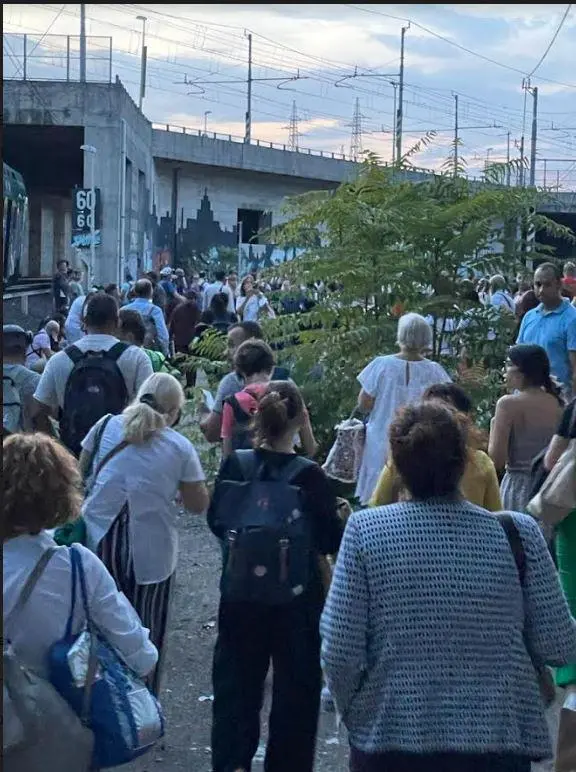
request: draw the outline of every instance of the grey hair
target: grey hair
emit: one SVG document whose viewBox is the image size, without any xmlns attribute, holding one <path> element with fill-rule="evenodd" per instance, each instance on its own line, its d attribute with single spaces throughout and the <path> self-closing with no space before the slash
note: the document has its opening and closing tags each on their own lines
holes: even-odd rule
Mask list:
<svg viewBox="0 0 576 772">
<path fill-rule="evenodd" d="M 134 402 L 123 411 L 124 427 L 124 436 L 127 441 L 134 444 L 142 444 L 152 437 L 154 433 L 170 425 L 185 402 L 185 397 L 183 389 L 179 381 L 173 376 L 167 373 L 155 373 L 145 380 L 139 390 Z"/>
<path fill-rule="evenodd" d="M 506 281 L 503 275 L 497 274 L 492 276 L 490 280 L 490 288 L 494 291 L 501 290 L 505 289 L 506 285 Z"/>
<path fill-rule="evenodd" d="M 426 319 L 422 316 L 416 313 L 407 313 L 402 316 L 398 322 L 397 339 L 398 345 L 410 350 L 421 352 L 432 348 L 432 328 Z"/>
</svg>

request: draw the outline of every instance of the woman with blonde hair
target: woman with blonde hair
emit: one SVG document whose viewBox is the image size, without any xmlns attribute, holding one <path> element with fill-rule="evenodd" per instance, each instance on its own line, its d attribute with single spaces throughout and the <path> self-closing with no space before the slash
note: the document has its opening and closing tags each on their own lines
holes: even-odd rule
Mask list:
<svg viewBox="0 0 576 772">
<path fill-rule="evenodd" d="M 204 474 L 196 451 L 190 441 L 173 429 L 178 422 L 185 399 L 182 387 L 177 379 L 166 373 L 155 373 L 143 383 L 133 403 L 119 416 L 106 416 L 96 423 L 82 443 L 81 468 L 89 479 L 89 493 L 83 508 L 88 546 L 101 557 L 120 589 L 132 603 L 158 649 L 160 661 L 150 686 L 158 694 L 164 641 L 178 549 L 174 502 L 178 493 L 186 510 L 203 514 L 209 503 Z"/>
</svg>

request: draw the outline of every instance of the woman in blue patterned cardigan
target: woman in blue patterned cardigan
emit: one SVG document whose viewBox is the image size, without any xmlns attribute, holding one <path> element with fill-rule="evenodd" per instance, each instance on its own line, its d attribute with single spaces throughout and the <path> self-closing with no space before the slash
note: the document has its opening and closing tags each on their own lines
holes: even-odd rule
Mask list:
<svg viewBox="0 0 576 772">
<path fill-rule="evenodd" d="M 321 624 L 323 664 L 327 682 L 350 736 L 352 772 L 529 772 L 531 761 L 550 756 L 551 747 L 533 661 L 559 667 L 576 660 L 576 623 L 571 616 L 546 545 L 536 522 L 524 514 L 512 515 L 525 552 L 525 574 L 523 587 L 505 531 L 496 516 L 462 499 L 457 492 L 466 461 L 466 433 L 449 408 L 435 401 L 403 409 L 390 428 L 390 445 L 394 463 L 413 500 L 355 513 L 348 522 Z"/>
</svg>

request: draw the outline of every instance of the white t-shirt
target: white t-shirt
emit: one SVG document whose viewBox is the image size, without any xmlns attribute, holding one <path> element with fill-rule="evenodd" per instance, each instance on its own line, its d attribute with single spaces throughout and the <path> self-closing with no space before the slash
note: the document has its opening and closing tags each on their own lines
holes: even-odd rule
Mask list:
<svg viewBox="0 0 576 772">
<path fill-rule="evenodd" d="M 219 293 L 223 293 L 227 295 L 228 299 L 228 304 L 227 308 L 228 312 L 233 313 L 235 312 L 235 300 L 233 291 L 228 285 L 223 282 L 214 282 L 209 284 L 204 284 L 202 307 L 203 311 L 206 311 L 210 309 L 210 304 L 214 296 Z"/>
<path fill-rule="evenodd" d="M 45 550 L 57 546 L 46 530 L 36 535 L 23 535 L 7 540 L 3 546 L 3 598 L 4 632 L 25 662 L 41 675 L 48 678 L 48 654 L 52 646 L 64 637 L 71 606 L 71 581 L 72 575 L 70 553 L 67 547 L 59 547 L 49 562 L 21 613 L 8 626 L 5 621 L 16 604 L 26 580 Z M 105 566 L 87 548 L 77 545 L 84 569 L 89 607 L 93 622 L 129 666 L 141 676 L 146 676 L 154 667 L 157 661 L 157 651 L 149 638 L 149 633 L 124 595 L 120 592 Z M 78 634 L 86 624 L 82 602 L 77 597 L 71 632 Z"/>
<path fill-rule="evenodd" d="M 72 344 L 75 343 L 86 335 L 82 329 L 82 312 L 86 299 L 86 295 L 81 295 L 72 302 L 64 327 L 67 340 Z"/>
<path fill-rule="evenodd" d="M 65 351 L 60 351 L 49 359 L 43 372 L 34 396 L 37 401 L 55 410 L 63 407 L 65 388 L 70 374 L 74 366 L 72 361 Z M 146 379 L 153 374 L 151 361 L 144 351 L 136 346 L 129 346 L 116 362 L 124 378 L 130 401 L 134 398 L 139 388 Z M 84 353 L 88 351 L 107 351 L 120 341 L 113 336 L 102 334 L 90 334 L 73 344 Z"/>
<path fill-rule="evenodd" d="M 243 321 L 252 321 L 256 322 L 259 320 L 261 313 L 268 305 L 268 299 L 263 295 L 253 295 L 249 297 L 243 296 L 238 298 L 236 304 L 236 308 Z M 271 308 L 265 314 L 271 318 L 275 318 L 275 315 Z"/>
<path fill-rule="evenodd" d="M 172 575 L 177 564 L 178 540 L 175 518 L 177 511 L 174 501 L 180 482 L 199 482 L 205 479 L 197 452 L 189 440 L 171 428 L 165 428 L 155 434 L 151 440 L 141 445 L 131 445 L 121 451 L 105 465 L 95 481 L 91 492 L 83 506 L 83 513 L 87 528 L 87 546 L 95 552 L 124 505 L 128 502 L 131 543 L 135 576 L 137 584 L 149 584 L 163 581 Z M 124 438 L 123 415 L 110 418 L 102 436 L 100 446 L 93 461 L 93 469 Z M 82 443 L 83 450 L 93 452 L 96 434 L 104 418 L 91 429 Z"/>
</svg>

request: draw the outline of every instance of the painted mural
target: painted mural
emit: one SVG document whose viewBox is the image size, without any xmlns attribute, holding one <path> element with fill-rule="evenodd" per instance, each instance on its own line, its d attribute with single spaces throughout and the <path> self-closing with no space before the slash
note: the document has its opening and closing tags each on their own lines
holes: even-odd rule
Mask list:
<svg viewBox="0 0 576 772">
<path fill-rule="evenodd" d="M 157 269 L 164 265 L 181 266 L 190 270 L 209 270 L 211 266 L 222 263 L 236 266 L 242 272 L 250 270 L 261 270 L 286 261 L 294 256 L 294 250 L 283 250 L 272 244 L 256 244 L 243 242 L 239 247 L 239 225 L 228 228 L 224 227 L 216 220 L 206 187 L 195 217 L 184 217 L 184 207 L 179 207 L 177 223 L 168 210 L 158 218 L 155 206 L 153 216 L 156 224 L 152 265 Z M 263 212 L 259 220 L 259 232 L 272 226 L 272 212 Z"/>
</svg>

